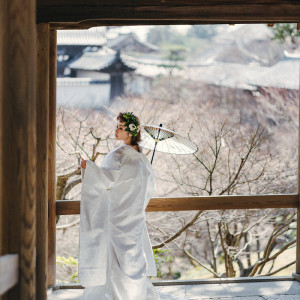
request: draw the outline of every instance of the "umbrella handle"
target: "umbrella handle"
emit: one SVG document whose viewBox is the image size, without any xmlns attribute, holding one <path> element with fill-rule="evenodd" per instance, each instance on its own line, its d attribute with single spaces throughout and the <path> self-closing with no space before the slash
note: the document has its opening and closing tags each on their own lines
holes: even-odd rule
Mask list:
<svg viewBox="0 0 300 300">
<path fill-rule="evenodd" d="M 151 161 L 151 165 L 152 164 L 154 156 L 156 149 L 157 144 L 158 142 L 157 143 L 158 139 L 159 135 L 161 129 L 159 128 L 156 140 L 157 140 L 156 142 L 155 140 L 155 144 L 153 153 Z M 160 124 L 159 127 L 162 127 L 162 124 Z"/>
<path fill-rule="evenodd" d="M 155 145 L 152 157 L 151 161 L 151 165 L 152 164 L 155 152 L 156 148 L 157 142 L 155 142 Z"/>
</svg>

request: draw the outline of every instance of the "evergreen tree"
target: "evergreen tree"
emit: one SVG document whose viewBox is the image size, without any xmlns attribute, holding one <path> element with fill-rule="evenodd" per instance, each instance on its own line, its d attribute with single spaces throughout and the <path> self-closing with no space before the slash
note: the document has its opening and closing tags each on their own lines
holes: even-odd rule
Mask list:
<svg viewBox="0 0 300 300">
<path fill-rule="evenodd" d="M 273 26 L 273 31 L 274 35 L 273 39 L 275 40 L 279 40 L 280 42 L 284 42 L 289 41 L 293 43 L 291 44 L 296 44 L 295 37 L 300 36 L 300 30 L 297 30 L 297 24 L 295 23 L 278 23 Z"/>
</svg>

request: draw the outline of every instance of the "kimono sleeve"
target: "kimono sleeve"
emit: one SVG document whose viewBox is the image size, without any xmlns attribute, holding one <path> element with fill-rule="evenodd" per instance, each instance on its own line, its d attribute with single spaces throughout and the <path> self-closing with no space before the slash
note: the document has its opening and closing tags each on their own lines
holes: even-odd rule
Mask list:
<svg viewBox="0 0 300 300">
<path fill-rule="evenodd" d="M 93 162 L 87 161 L 85 172 L 82 185 L 82 190 L 80 214 L 80 236 L 79 269 L 79 281 L 84 286 L 90 286 L 101 285 L 106 282 L 107 242 L 108 222 L 109 190 L 119 179 L 121 168 L 121 161 L 117 154 L 113 153 L 106 158 L 104 166 L 98 167 Z"/>
<path fill-rule="evenodd" d="M 85 172 L 83 181 L 83 185 L 89 185 L 90 181 L 93 184 L 95 179 L 97 180 L 96 184 L 99 184 L 105 188 L 109 188 L 115 184 L 118 180 L 120 176 L 121 167 L 122 167 L 121 157 L 121 153 L 113 153 L 106 157 L 101 167 L 99 167 L 94 163 L 88 160 Z"/>
</svg>

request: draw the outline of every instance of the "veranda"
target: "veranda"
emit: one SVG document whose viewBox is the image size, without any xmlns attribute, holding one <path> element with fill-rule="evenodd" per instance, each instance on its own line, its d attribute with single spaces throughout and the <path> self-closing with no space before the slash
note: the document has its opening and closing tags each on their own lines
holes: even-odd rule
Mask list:
<svg viewBox="0 0 300 300">
<path fill-rule="evenodd" d="M 146 1 L 112 0 L 89 0 L 85 1 L 77 0 L 23 0 L 3 0 L 0 4 L 0 85 L 1 97 L 0 134 L 1 138 L 0 159 L 1 163 L 0 182 L 0 291 L 1 299 L 46 299 L 48 286 L 60 289 L 55 284 L 55 275 L 56 255 L 55 250 L 56 214 L 79 214 L 79 202 L 56 202 L 55 191 L 56 74 L 56 31 L 60 29 L 81 29 L 96 26 L 175 24 L 217 24 L 294 22 L 300 24 L 300 0 L 213 0 L 207 1 L 189 0 L 150 0 Z M 288 195 L 261 195 L 251 196 L 172 198 L 152 199 L 148 207 L 148 211 L 237 209 L 272 208 L 296 208 L 299 215 L 299 193 Z M 296 293 L 290 295 L 288 299 L 296 299 L 299 295 L 300 267 L 300 220 L 298 217 L 297 224 L 296 272 L 288 278 L 271 279 L 274 289 L 279 282 L 293 282 Z M 202 284 L 202 291 L 209 291 L 204 287 L 211 282 L 179 282 L 180 287 L 187 286 L 197 287 Z M 249 287 L 255 283 L 250 279 L 244 280 L 234 280 L 240 291 L 246 290 L 245 285 Z M 197 299 L 197 295 L 191 292 L 190 299 Z M 174 288 L 173 282 L 163 284 Z M 206 293 L 207 298 L 218 295 Z M 287 291 L 293 289 L 286 286 Z"/>
</svg>

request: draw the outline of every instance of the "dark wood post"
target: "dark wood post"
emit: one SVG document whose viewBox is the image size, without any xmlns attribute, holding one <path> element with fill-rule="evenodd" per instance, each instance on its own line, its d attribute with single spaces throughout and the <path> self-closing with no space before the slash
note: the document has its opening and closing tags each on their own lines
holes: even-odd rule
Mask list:
<svg viewBox="0 0 300 300">
<path fill-rule="evenodd" d="M 296 247 L 296 273 L 293 274 L 296 279 L 300 282 L 300 78 L 299 80 L 298 100 L 299 108 L 299 115 L 298 134 L 298 195 L 299 199 L 298 199 L 297 218 L 297 231 L 296 240 L 297 238 Z"/>
<path fill-rule="evenodd" d="M 298 206 L 297 211 L 297 233 L 296 240 L 297 238 L 296 249 L 296 273 L 293 274 L 296 280 L 298 280 L 300 283 L 300 210 Z M 299 174 L 298 172 L 298 176 L 299 178 Z M 299 188 L 298 186 L 298 190 L 299 192 Z"/>
<path fill-rule="evenodd" d="M 4 62 L 3 60 L 4 54 L 0 56 L 0 127 L 0 183 L 0 256 L 7 253 L 7 237 L 5 233 L 5 223 L 6 219 L 4 219 L 4 212 L 5 206 L 1 191 L 3 190 L 3 186 L 2 167 L 1 162 L 3 161 L 2 146 L 3 141 L 2 130 L 1 130 L 3 122 L 2 119 L 2 106 L 4 105 L 3 94 L 3 76 Z M 3 48 L 5 45 L 6 36 L 5 32 L 5 28 L 7 20 L 3 17 L 4 7 L 5 7 L 4 2 L 0 2 L 0 53 L 3 52 Z M 0 300 L 5 298 L 0 295 Z"/>
<path fill-rule="evenodd" d="M 57 35 L 56 30 L 50 30 L 50 37 L 49 70 L 49 137 L 48 160 L 48 211 L 49 209 L 48 217 L 49 215 L 48 222 L 48 285 L 54 285 L 56 278 L 55 274 L 56 272 L 56 202 L 56 176 L 55 167 L 56 127 L 56 84 L 57 56 L 56 52 L 57 42 Z"/>
<path fill-rule="evenodd" d="M 8 291 L 3 298 L 14 300 L 23 299 L 35 299 L 35 291 L 36 279 L 35 275 L 36 259 L 36 153 L 36 19 L 35 0 L 2 0 L 0 4 L 0 73 L 1 84 L 0 95 L 0 135 L 1 139 L 0 146 L 1 158 L 0 165 L 1 191 L 0 189 L 1 214 L 0 219 L 2 231 L 0 238 L 0 255 L 7 254 L 19 254 L 19 277 L 18 284 Z"/>
<path fill-rule="evenodd" d="M 48 152 L 49 108 L 49 24 L 45 23 L 37 24 L 37 98 L 37 180 L 37 199 L 36 216 L 37 214 L 36 225 L 37 238 L 36 245 L 36 272 L 37 276 L 36 285 L 36 298 L 42 300 L 47 299 L 47 277 L 48 255 Z"/>
</svg>

